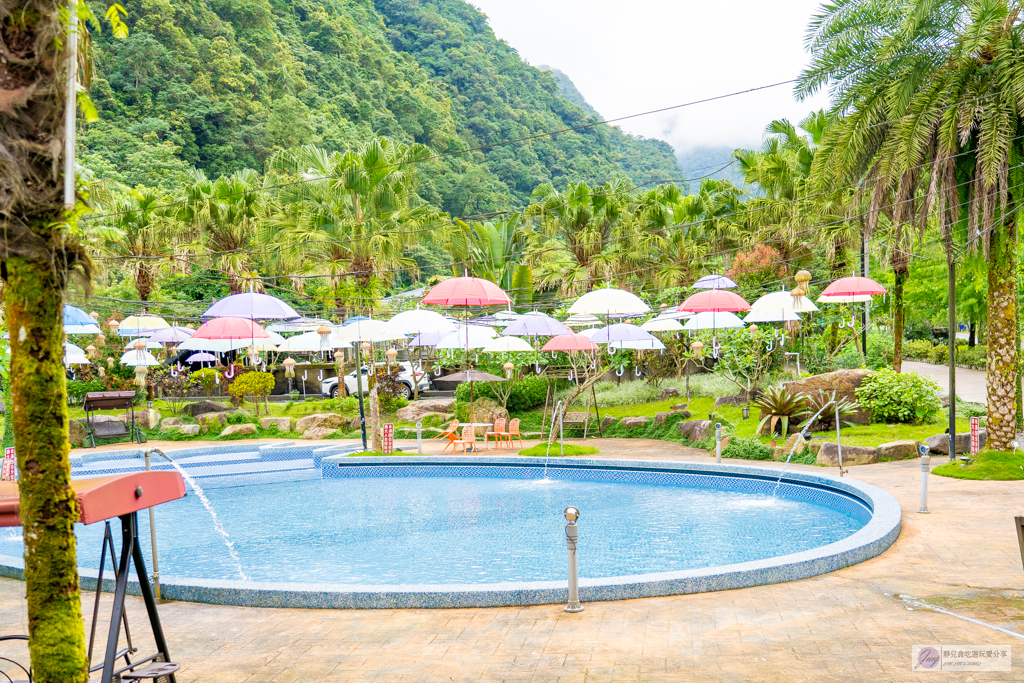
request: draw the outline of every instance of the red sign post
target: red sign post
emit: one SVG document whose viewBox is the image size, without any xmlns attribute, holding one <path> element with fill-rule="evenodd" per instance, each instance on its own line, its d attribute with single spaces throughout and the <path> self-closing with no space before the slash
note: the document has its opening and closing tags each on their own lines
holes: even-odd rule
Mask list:
<svg viewBox="0 0 1024 683">
<path fill-rule="evenodd" d="M 383 425 L 382 454 L 389 454 L 393 452 L 394 444 L 394 424 L 388 423 Z"/>
<path fill-rule="evenodd" d="M 971 456 L 976 455 L 980 449 L 980 417 L 970 417 L 970 450 Z"/>
<path fill-rule="evenodd" d="M 6 447 L 2 467 L 0 471 L 0 480 L 8 481 L 12 481 L 16 479 L 16 464 L 15 447 Z"/>
</svg>

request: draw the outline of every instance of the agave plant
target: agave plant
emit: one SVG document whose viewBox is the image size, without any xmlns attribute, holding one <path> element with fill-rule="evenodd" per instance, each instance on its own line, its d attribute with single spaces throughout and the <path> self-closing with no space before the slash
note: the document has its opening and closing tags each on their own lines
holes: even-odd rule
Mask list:
<svg viewBox="0 0 1024 683">
<path fill-rule="evenodd" d="M 823 407 L 828 406 L 814 422 L 808 426 L 811 430 L 817 426 L 818 431 L 826 431 L 835 428 L 836 409 L 838 406 L 838 417 L 842 426 L 849 427 L 855 426 L 848 418 L 855 414 L 858 407 L 856 403 L 851 401 L 844 397 L 837 399 L 837 390 L 828 393 L 822 389 L 818 389 L 816 393 L 804 395 L 811 415 L 818 413 Z M 828 405 L 834 402 L 838 405 Z"/>
<path fill-rule="evenodd" d="M 787 437 L 790 421 L 797 423 L 809 414 L 806 398 L 802 395 L 794 393 L 787 388 L 772 387 L 764 391 L 753 403 L 761 409 L 763 417 L 757 427 L 757 433 L 763 433 L 768 426 L 767 433 L 773 435 L 778 431 L 783 439 Z"/>
</svg>

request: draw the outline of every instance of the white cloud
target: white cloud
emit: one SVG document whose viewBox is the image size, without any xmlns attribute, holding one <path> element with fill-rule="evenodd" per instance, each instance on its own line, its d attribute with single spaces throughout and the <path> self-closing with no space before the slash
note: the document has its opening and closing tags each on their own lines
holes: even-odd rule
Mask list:
<svg viewBox="0 0 1024 683">
<path fill-rule="evenodd" d="M 722 2 L 686 0 L 470 0 L 489 16 L 492 29 L 532 65 L 547 64 L 566 72 L 591 105 L 607 119 L 740 91 L 797 77 L 807 61 L 803 40 L 808 21 L 819 5 L 818 0 L 726 0 Z M 667 140 L 679 151 L 706 146 L 759 146 L 764 128 L 771 119 L 787 117 L 796 122 L 812 110 L 828 105 L 823 94 L 804 102 L 796 102 L 792 84 L 625 121 L 617 124 L 630 133 Z"/>
</svg>

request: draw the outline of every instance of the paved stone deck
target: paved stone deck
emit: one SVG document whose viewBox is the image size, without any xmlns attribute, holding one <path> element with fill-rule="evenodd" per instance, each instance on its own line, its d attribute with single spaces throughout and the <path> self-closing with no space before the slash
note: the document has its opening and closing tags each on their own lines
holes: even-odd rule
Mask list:
<svg viewBox="0 0 1024 683">
<path fill-rule="evenodd" d="M 876 559 L 820 577 L 784 584 L 708 594 L 589 604 L 581 614 L 565 614 L 559 606 L 444 610 L 348 611 L 239 608 L 183 603 L 162 604 L 161 614 L 174 659 L 183 664 L 180 683 L 348 681 L 506 681 L 510 682 L 691 681 L 901 681 L 938 679 L 960 681 L 1024 681 L 1024 572 L 1013 523 L 1014 514 L 1024 514 L 1024 484 L 1017 482 L 970 482 L 931 476 L 930 515 L 917 514 L 920 473 L 918 460 L 852 467 L 849 476 L 880 486 L 893 494 L 904 508 L 903 533 L 891 549 Z M 916 644 L 1012 645 L 1012 673 L 910 673 L 911 647 Z M 709 459 L 702 453 L 658 441 L 606 440 L 600 443 L 605 458 Z M 25 632 L 24 586 L 18 581 L 0 580 L 0 633 Z M 139 642 L 144 618 L 140 600 L 131 598 L 128 608 Z M 922 602 L 1005 629 L 1015 636 L 923 607 Z M 83 604 L 91 612 L 91 596 Z"/>
</svg>

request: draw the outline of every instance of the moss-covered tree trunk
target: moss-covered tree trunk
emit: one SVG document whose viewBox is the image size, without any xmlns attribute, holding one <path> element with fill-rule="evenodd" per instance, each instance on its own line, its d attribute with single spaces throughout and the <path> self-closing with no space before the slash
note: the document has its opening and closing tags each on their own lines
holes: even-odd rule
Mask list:
<svg viewBox="0 0 1024 683">
<path fill-rule="evenodd" d="M 83 625 L 79 596 L 74 524 L 79 515 L 76 499 L 70 485 L 67 397 L 63 359 L 63 277 L 56 275 L 54 264 L 22 257 L 10 257 L 4 264 L 6 284 L 3 295 L 12 348 L 10 397 L 19 471 L 20 508 L 25 548 L 25 574 L 31 657 L 35 681 L 46 683 L 75 683 L 87 680 Z"/>
<path fill-rule="evenodd" d="M 987 415 L 988 447 L 998 450 L 1009 450 L 1016 435 L 1016 386 L 1018 362 L 1015 266 L 1016 262 L 1016 213 L 1011 211 L 1011 216 L 1005 221 L 1003 227 L 992 232 L 989 250 L 987 318 L 988 322 L 987 371 Z"/>
<path fill-rule="evenodd" d="M 4 421 L 3 425 L 4 429 L 1 446 L 4 449 L 14 446 L 13 413 L 10 384 L 10 375 L 8 371 L 3 378 Z"/>
<path fill-rule="evenodd" d="M 903 351 L 903 340 L 905 324 L 904 294 L 905 284 L 909 276 L 909 271 L 906 263 L 902 262 L 894 266 L 894 283 L 892 304 L 893 316 L 894 349 L 893 370 L 900 374 L 901 370 Z"/>
</svg>

